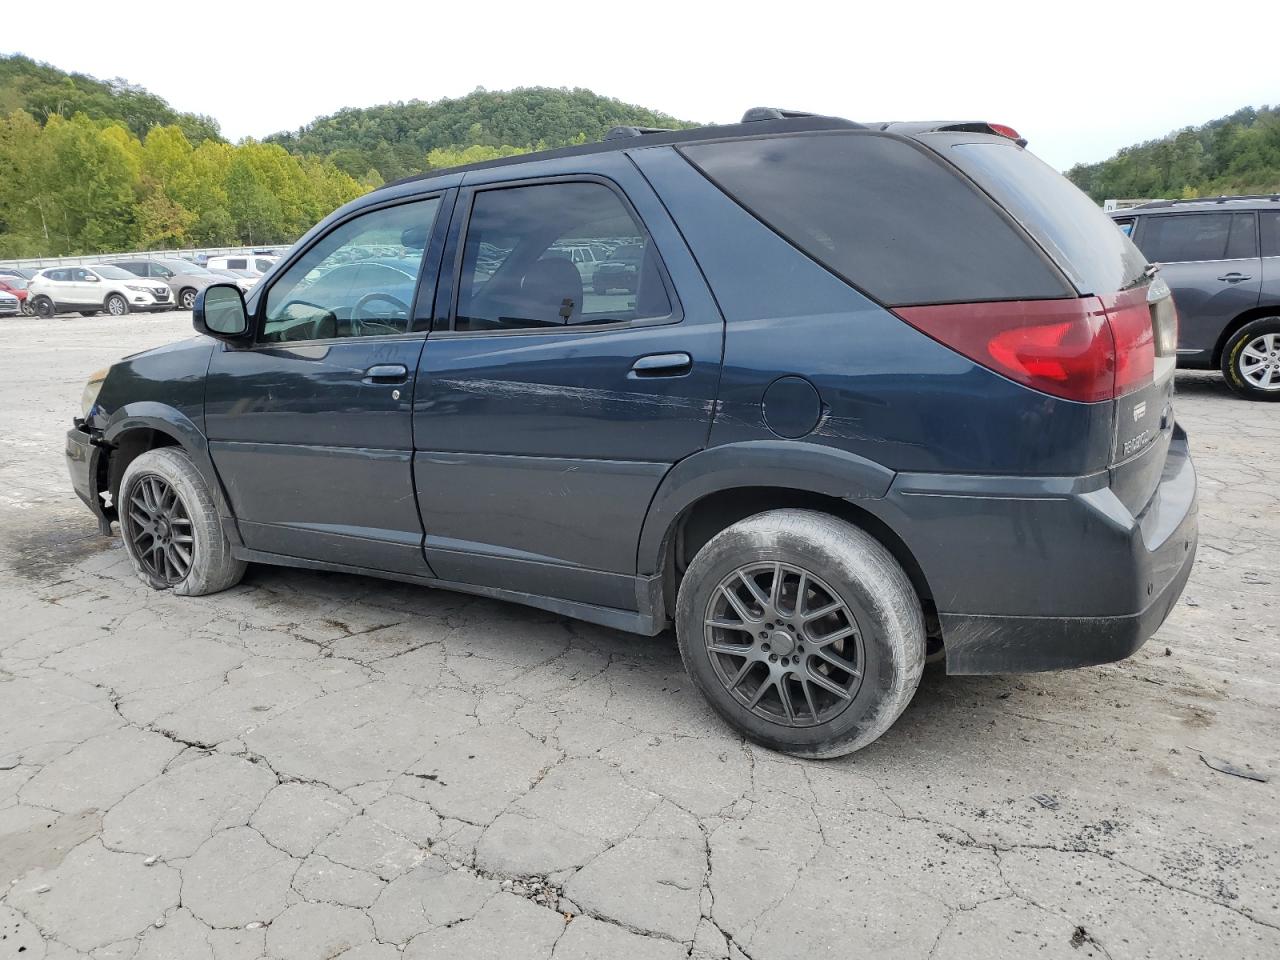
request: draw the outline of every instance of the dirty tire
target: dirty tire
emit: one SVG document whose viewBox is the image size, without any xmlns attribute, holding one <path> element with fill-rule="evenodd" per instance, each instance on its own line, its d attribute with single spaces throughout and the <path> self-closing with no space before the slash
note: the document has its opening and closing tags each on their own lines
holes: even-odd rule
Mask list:
<svg viewBox="0 0 1280 960">
<path fill-rule="evenodd" d="M 172 589 L 176 595 L 200 596 L 225 590 L 237 584 L 244 575 L 246 564 L 232 556 L 230 545 L 223 532 L 216 505 L 207 484 L 188 456 L 177 447 L 165 447 L 145 452 L 132 461 L 125 471 L 117 501 L 121 515 L 122 538 L 136 573 L 142 581 L 156 589 Z M 190 570 L 180 582 L 169 583 L 150 572 L 137 553 L 132 534 L 136 525 L 125 513 L 140 482 L 148 476 L 158 477 L 176 493 L 191 522 L 193 545 Z"/>
<path fill-rule="evenodd" d="M 830 515 L 808 510 L 782 509 L 749 517 L 720 532 L 699 551 L 685 573 L 677 598 L 676 625 L 680 654 L 692 680 L 719 715 L 748 738 L 768 748 L 796 756 L 816 759 L 838 757 L 865 747 L 886 732 L 909 703 L 919 683 L 924 667 L 926 640 L 920 601 L 904 571 L 887 549 L 868 533 Z M 756 562 L 766 565 L 780 563 L 820 579 L 845 604 L 861 636 L 861 679 L 853 682 L 851 701 L 828 720 L 819 708 L 809 726 L 790 726 L 761 717 L 732 694 L 718 672 L 707 646 L 704 623 L 723 582 L 738 569 Z M 810 649 L 803 669 L 816 662 Z"/>
<path fill-rule="evenodd" d="M 1250 400 L 1280 402 L 1280 366 L 1273 366 L 1270 372 L 1270 382 L 1266 387 L 1253 382 L 1245 373 L 1247 362 L 1246 349 L 1256 356 L 1258 341 L 1267 342 L 1267 337 L 1271 346 L 1266 352 L 1272 355 L 1260 363 L 1280 364 L 1280 315 L 1256 319 L 1246 324 L 1234 333 L 1224 346 L 1220 362 L 1223 374 L 1228 385 L 1237 395 Z"/>
<path fill-rule="evenodd" d="M 104 308 L 109 315 L 116 316 L 123 316 L 129 312 L 129 306 L 125 298 L 116 293 L 108 296 L 104 304 Z"/>
</svg>

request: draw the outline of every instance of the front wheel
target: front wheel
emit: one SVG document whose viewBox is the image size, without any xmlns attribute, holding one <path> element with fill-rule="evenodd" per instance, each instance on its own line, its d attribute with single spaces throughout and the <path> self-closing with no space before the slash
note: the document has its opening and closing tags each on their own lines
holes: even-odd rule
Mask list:
<svg viewBox="0 0 1280 960">
<path fill-rule="evenodd" d="M 780 752 L 808 758 L 829 758 L 857 751 L 880 737 L 905 709 L 919 683 L 925 660 L 926 640 L 920 601 L 903 569 L 881 543 L 863 531 L 829 514 L 786 508 L 750 517 L 719 533 L 701 549 L 687 569 L 679 590 L 676 615 L 678 643 L 687 672 L 715 710 L 749 739 Z"/>
<path fill-rule="evenodd" d="M 117 294 L 113 294 L 107 298 L 105 305 L 105 310 L 112 316 L 122 316 L 128 313 L 129 308 L 127 302 L 123 296 Z"/>
<path fill-rule="evenodd" d="M 172 589 L 175 594 L 193 596 L 215 593 L 232 587 L 242 579 L 246 563 L 233 557 L 209 487 L 189 457 L 178 448 L 166 447 L 145 452 L 132 461 L 124 472 L 117 501 L 124 544 L 138 577 L 155 589 Z"/>
<path fill-rule="evenodd" d="M 1280 315 L 1256 319 L 1246 324 L 1233 334 L 1224 347 L 1221 360 L 1221 368 L 1227 383 L 1232 390 L 1248 400 L 1280 401 Z"/>
<path fill-rule="evenodd" d="M 28 298 L 22 301 L 20 308 L 22 315 L 30 317 L 35 315 L 35 309 Z"/>
<path fill-rule="evenodd" d="M 181 309 L 189 311 L 193 309 L 196 296 L 196 291 L 190 288 L 186 288 L 180 291 L 178 301 L 181 305 Z"/>
</svg>

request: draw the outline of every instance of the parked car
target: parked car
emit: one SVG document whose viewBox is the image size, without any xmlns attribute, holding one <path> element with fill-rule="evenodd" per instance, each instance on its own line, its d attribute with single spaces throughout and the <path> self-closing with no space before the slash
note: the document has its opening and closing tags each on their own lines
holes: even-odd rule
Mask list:
<svg viewBox="0 0 1280 960">
<path fill-rule="evenodd" d="M 0 277 L 15 277 L 29 281 L 39 271 L 34 268 L 0 267 Z"/>
<path fill-rule="evenodd" d="M 238 286 L 244 293 L 248 293 L 256 285 L 258 278 L 256 275 L 242 275 L 239 273 L 228 270 L 211 269 L 205 268 L 214 276 L 231 282 Z"/>
<path fill-rule="evenodd" d="M 928 655 L 959 675 L 1045 670 L 1102 663 L 1131 655 L 1162 623 L 1189 577 L 1197 542 L 1196 476 L 1172 407 L 1176 315 L 1167 289 L 1134 246 L 1084 194 L 1024 149 L 1014 130 L 984 123 L 864 124 L 764 110 L 735 125 L 667 132 L 637 131 L 596 144 L 433 173 L 378 189 L 336 211 L 311 230 L 249 295 L 219 283 L 198 294 L 192 320 L 201 337 L 129 357 L 90 379 L 66 448 L 73 486 L 107 532 L 114 521 L 142 581 L 184 595 L 212 594 L 240 581 L 247 561 L 372 575 L 503 599 L 649 636 L 673 624 L 686 670 L 717 712 L 752 740 L 799 756 L 830 757 L 861 748 L 885 732 L 912 698 Z M 596 295 L 558 250 L 580 236 L 643 247 L 635 294 Z M 396 237 L 416 254 L 366 269 L 346 254 Z"/>
<path fill-rule="evenodd" d="M 171 291 L 173 306 L 189 311 L 194 304 L 195 297 L 199 290 L 223 278 L 189 261 L 165 258 L 161 259 L 142 259 L 113 261 L 113 264 L 139 277 L 155 279 L 165 282 Z"/>
<path fill-rule="evenodd" d="M 644 255 L 644 245 L 640 243 L 629 243 L 618 247 L 609 258 L 596 267 L 592 280 L 593 291 L 601 296 L 615 289 L 630 293 L 637 293 Z"/>
<path fill-rule="evenodd" d="M 0 287 L 0 317 L 15 316 L 21 314 L 21 304 L 18 297 L 11 292 Z"/>
<path fill-rule="evenodd" d="M 108 264 L 93 264 L 83 266 L 48 268 L 39 272 L 29 285 L 29 300 L 36 315 L 50 318 L 57 313 L 77 312 L 86 317 L 105 311 L 114 317 L 134 311 L 152 311 L 173 309 L 173 303 L 169 288 L 164 282 L 142 279 L 116 266 Z"/>
<path fill-rule="evenodd" d="M 9 275 L 0 276 L 0 292 L 11 294 L 17 299 L 20 312 L 24 315 L 32 315 L 33 311 L 28 304 L 28 281 L 20 277 Z"/>
<path fill-rule="evenodd" d="M 1179 315 L 1178 364 L 1192 369 L 1220 369 L 1231 389 L 1246 399 L 1280 401 L 1280 194 L 1261 197 L 1225 197 L 1205 200 L 1153 201 L 1111 215 L 1151 261 L 1160 263 L 1160 275 L 1172 289 Z"/>
<path fill-rule="evenodd" d="M 209 257 L 205 266 L 212 270 L 230 270 L 240 276 L 257 278 L 268 272 L 279 258 L 273 255 L 230 255 Z"/>
</svg>

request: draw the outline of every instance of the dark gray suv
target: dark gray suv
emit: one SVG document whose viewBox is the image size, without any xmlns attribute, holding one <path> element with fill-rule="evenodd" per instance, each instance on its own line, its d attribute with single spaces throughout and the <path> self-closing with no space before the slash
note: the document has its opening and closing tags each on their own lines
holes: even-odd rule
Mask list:
<svg viewBox="0 0 1280 960">
<path fill-rule="evenodd" d="M 1230 387 L 1246 399 L 1280 401 L 1280 196 L 1234 197 L 1187 201 L 1158 200 L 1111 215 L 1152 262 L 1161 264 L 1161 275 L 1172 289 L 1179 316 L 1178 365 L 1190 368 L 1221 369 Z"/>
</svg>

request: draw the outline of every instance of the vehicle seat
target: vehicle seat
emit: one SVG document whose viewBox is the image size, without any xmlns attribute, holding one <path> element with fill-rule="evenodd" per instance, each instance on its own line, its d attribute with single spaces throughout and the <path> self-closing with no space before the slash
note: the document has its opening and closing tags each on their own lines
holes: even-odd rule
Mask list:
<svg viewBox="0 0 1280 960">
<path fill-rule="evenodd" d="M 581 277 L 576 267 L 568 259 L 553 256 L 538 260 L 526 272 L 521 281 L 520 298 L 521 312 L 530 319 L 547 324 L 570 324 L 580 322 L 584 290 Z"/>
</svg>

